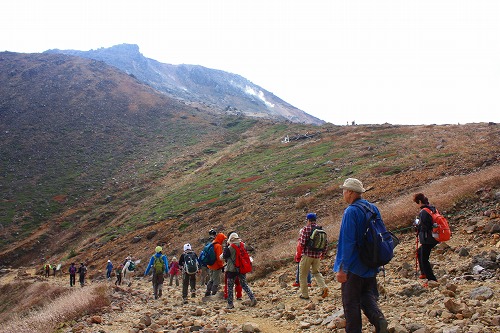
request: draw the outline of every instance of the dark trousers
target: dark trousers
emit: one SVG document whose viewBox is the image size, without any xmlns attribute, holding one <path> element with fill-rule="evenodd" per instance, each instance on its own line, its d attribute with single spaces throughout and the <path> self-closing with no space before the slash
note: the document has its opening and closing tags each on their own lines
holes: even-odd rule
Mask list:
<svg viewBox="0 0 500 333">
<path fill-rule="evenodd" d="M 433 272 L 431 265 L 429 261 L 430 256 L 432 249 L 438 244 L 421 244 L 417 252 L 418 260 L 421 273 L 425 275 L 428 280 L 432 280 L 437 281 L 437 280 Z"/>
<path fill-rule="evenodd" d="M 70 285 L 71 287 L 75 285 L 76 278 L 75 274 L 70 274 Z"/>
<path fill-rule="evenodd" d="M 188 292 L 188 288 L 189 286 L 192 294 L 196 291 L 196 274 L 188 274 L 184 271 L 182 274 L 182 298 L 186 300 Z"/>
<path fill-rule="evenodd" d="M 235 284 L 235 279 L 238 278 L 240 282 L 242 288 L 246 293 L 250 299 L 254 301 L 255 297 L 251 290 L 246 281 L 246 275 L 233 272 L 227 272 L 228 295 L 227 299 L 228 305 L 233 305 L 234 293 L 233 289 Z"/>
<path fill-rule="evenodd" d="M 362 333 L 362 323 L 361 310 L 375 327 L 377 332 L 379 332 L 379 321 L 384 318 L 382 313 L 377 304 L 379 294 L 378 294 L 376 277 L 364 278 L 348 272 L 347 281 L 341 284 L 341 290 L 342 300 L 346 322 L 346 333 Z"/>
</svg>

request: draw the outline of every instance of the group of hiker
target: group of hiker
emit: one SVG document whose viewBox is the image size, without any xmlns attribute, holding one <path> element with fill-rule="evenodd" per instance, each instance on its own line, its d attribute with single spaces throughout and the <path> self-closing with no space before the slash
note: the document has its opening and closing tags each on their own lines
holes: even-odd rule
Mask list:
<svg viewBox="0 0 500 333">
<path fill-rule="evenodd" d="M 346 323 L 345 332 L 350 333 L 361 333 L 363 312 L 378 333 L 388 332 L 388 323 L 378 305 L 377 275 L 381 266 L 392 259 L 394 247 L 398 244 L 397 238 L 386 230 L 377 206 L 362 197 L 365 190 L 361 181 L 354 178 L 347 178 L 341 186 L 344 201 L 348 204 L 343 213 L 338 239 L 336 256 L 332 270 L 341 286 L 341 297 Z M 161 245 L 156 246 L 145 270 L 144 276 L 152 275 L 153 294 L 155 299 L 162 297 L 165 276 L 170 276 L 169 284 L 179 286 L 179 274 L 181 278 L 183 303 L 188 303 L 188 294 L 192 298 L 196 297 L 197 276 L 200 276 L 200 285 L 205 285 L 204 297 L 211 297 L 218 294 L 222 280 L 224 280 L 224 297 L 227 301 L 227 309 L 234 309 L 234 294 L 241 301 L 243 290 L 248 295 L 250 306 L 256 306 L 257 300 L 246 280 L 246 274 L 252 270 L 252 259 L 248 254 L 244 242 L 234 230 L 226 235 L 211 228 L 209 232 L 209 240 L 198 256 L 189 242 L 184 244 L 178 261 L 175 255 L 169 263 Z M 314 278 L 319 289 L 319 296 L 326 298 L 329 294 L 329 289 L 320 271 L 320 263 L 326 254 L 328 247 L 326 233 L 318 223 L 318 216 L 314 213 L 307 213 L 305 226 L 300 230 L 294 259 L 297 264 L 294 287 L 298 287 L 298 298 L 309 300 L 309 289 Z M 444 219 L 423 193 L 416 193 L 413 200 L 420 210 L 414 224 L 417 231 L 417 239 L 416 260 L 420 269 L 419 278 L 436 281 L 429 259 L 432 249 L 441 241 L 449 239 L 450 235 L 449 226 L 444 235 L 438 235 L 437 216 Z M 124 283 L 130 286 L 137 261 L 129 257 L 115 269 L 117 286 Z M 70 286 L 74 286 L 76 273 L 80 275 L 80 285 L 84 286 L 87 269 L 83 262 L 78 269 L 73 262 L 69 268 L 70 278 Z M 109 259 L 106 266 L 106 279 L 111 279 L 113 264 Z M 377 235 L 370 239 L 369 231 L 374 228 Z"/>
<path fill-rule="evenodd" d="M 388 323 L 378 305 L 379 296 L 376 277 L 382 266 L 392 259 L 394 248 L 399 242 L 395 236 L 385 229 L 380 212 L 377 206 L 363 198 L 362 194 L 366 191 L 361 181 L 354 178 L 347 178 L 341 187 L 343 194 L 343 199 L 348 205 L 343 214 L 338 239 L 336 256 L 333 268 L 337 280 L 341 285 L 341 297 L 346 323 L 345 332 L 350 333 L 362 333 L 362 312 L 367 317 L 370 323 L 374 326 L 377 333 L 388 333 Z M 317 224 L 317 217 L 315 213 L 308 213 L 306 217 L 306 225 L 300 230 L 295 259 L 298 264 L 297 268 L 296 279 L 292 286 L 299 287 L 299 299 L 309 299 L 308 289 L 311 285 L 311 275 L 314 277 L 320 290 L 321 297 L 327 297 L 329 290 L 319 270 L 320 261 L 326 253 L 326 235 Z M 420 244 L 416 250 L 416 256 L 420 273 L 420 279 L 437 281 L 429 261 L 431 250 L 441 241 L 449 240 L 451 234 L 448 223 L 423 193 L 416 193 L 413 198 L 420 210 L 415 222 L 417 234 L 417 240 Z M 370 229 L 377 229 L 375 235 L 370 238 Z"/>
</svg>

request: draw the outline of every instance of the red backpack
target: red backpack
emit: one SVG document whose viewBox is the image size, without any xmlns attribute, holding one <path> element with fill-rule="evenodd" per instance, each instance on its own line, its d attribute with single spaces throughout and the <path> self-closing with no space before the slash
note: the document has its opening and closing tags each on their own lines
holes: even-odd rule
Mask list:
<svg viewBox="0 0 500 333">
<path fill-rule="evenodd" d="M 437 208 L 434 214 L 429 208 L 422 208 L 432 217 L 433 223 L 432 235 L 438 242 L 442 242 L 450 240 L 451 235 L 451 231 L 447 219 L 438 212 Z"/>
<path fill-rule="evenodd" d="M 249 255 L 244 246 L 244 242 L 240 242 L 239 247 L 235 244 L 231 244 L 231 246 L 235 249 L 236 253 L 235 268 L 236 266 L 239 270 L 239 274 L 244 274 L 248 273 L 252 271 L 252 264 Z"/>
</svg>

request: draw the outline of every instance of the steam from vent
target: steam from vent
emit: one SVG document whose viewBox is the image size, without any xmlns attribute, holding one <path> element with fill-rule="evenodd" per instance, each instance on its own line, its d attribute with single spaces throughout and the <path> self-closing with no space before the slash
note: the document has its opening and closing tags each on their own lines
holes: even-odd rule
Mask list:
<svg viewBox="0 0 500 333">
<path fill-rule="evenodd" d="M 266 106 L 271 107 L 269 108 L 274 108 L 275 105 L 272 103 L 266 100 L 263 92 L 259 90 L 257 93 L 252 87 L 248 86 L 246 86 L 245 89 L 245 93 L 255 96 L 264 102 Z"/>
</svg>

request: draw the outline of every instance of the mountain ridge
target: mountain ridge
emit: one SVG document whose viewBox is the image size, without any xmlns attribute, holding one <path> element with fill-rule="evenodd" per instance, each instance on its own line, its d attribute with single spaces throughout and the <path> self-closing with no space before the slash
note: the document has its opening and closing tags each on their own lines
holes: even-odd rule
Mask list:
<svg viewBox="0 0 500 333">
<path fill-rule="evenodd" d="M 239 75 L 219 70 L 206 68 L 200 65 L 190 65 L 186 64 L 176 65 L 161 63 L 153 59 L 144 57 L 139 50 L 139 46 L 132 44 L 120 44 L 112 47 L 86 51 L 52 49 L 43 53 L 59 53 L 83 57 L 103 61 L 118 68 L 171 97 L 176 98 L 193 105 L 201 104 L 213 110 L 222 110 L 227 114 L 252 116 L 253 117 L 280 120 L 287 120 L 293 122 L 320 125 L 325 122 L 293 106 L 261 87 Z"/>
</svg>

